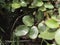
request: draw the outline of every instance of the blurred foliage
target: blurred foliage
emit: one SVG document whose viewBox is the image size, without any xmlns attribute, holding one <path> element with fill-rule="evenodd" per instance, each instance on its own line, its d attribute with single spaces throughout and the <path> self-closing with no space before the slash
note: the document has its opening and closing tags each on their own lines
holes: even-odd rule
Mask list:
<svg viewBox="0 0 60 45">
<path fill-rule="evenodd" d="M 29 9 L 37 9 L 37 10 L 33 11 L 33 13 L 30 14 L 30 13 L 28 13 L 28 11 L 25 12 L 23 9 L 21 10 L 22 11 L 25 13 L 23 14 L 24 16 L 22 17 L 22 19 L 21 19 L 23 23 L 23 25 L 20 25 L 15 28 L 14 31 L 13 31 L 14 33 L 13 34 L 14 34 L 14 36 L 18 37 L 18 38 L 23 36 L 27 36 L 28 38 L 30 38 L 30 39 L 36 39 L 38 37 L 38 38 L 42 38 L 44 42 L 44 40 L 53 40 L 53 39 L 56 40 L 54 41 L 55 43 L 53 44 L 52 45 L 57 44 L 60 45 L 60 1 L 59 0 L 13 0 L 11 1 L 10 0 L 6 2 L 6 0 L 0 0 L 0 6 L 2 10 L 2 8 L 4 8 L 9 11 L 8 12 L 11 12 L 14 13 L 17 9 L 22 8 L 24 7 L 25 8 L 25 7 Z M 47 43 L 47 45 L 51 45 L 51 44 Z M 15 45 L 15 44 L 12 44 L 12 45 Z M 26 14 L 27 12 L 28 14 Z M 17 45 L 19 45 L 18 43 Z M 54 29 L 52 30 L 52 29 Z M 12 35 L 12 33 L 11 34 Z M 27 9 L 26 10 L 27 10 Z M 19 18 L 18 18 L 19 19 Z M 53 31 L 54 30 L 54 31 Z M 13 37 L 12 37 L 13 38 Z"/>
</svg>

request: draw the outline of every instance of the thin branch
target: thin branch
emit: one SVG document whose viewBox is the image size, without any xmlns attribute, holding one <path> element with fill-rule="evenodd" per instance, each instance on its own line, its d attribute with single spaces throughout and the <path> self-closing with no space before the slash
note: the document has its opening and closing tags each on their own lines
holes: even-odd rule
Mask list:
<svg viewBox="0 0 60 45">
<path fill-rule="evenodd" d="M 21 15 L 17 17 L 12 26 L 11 31 L 13 31 L 13 29 L 16 23 L 19 19 L 20 18 L 24 15 Z"/>
</svg>

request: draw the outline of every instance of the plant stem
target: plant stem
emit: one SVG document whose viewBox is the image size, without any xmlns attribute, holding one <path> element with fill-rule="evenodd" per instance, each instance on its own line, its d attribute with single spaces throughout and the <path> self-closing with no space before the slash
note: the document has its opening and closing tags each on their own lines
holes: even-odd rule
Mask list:
<svg viewBox="0 0 60 45">
<path fill-rule="evenodd" d="M 42 45 L 42 44 L 44 40 L 42 38 L 41 45 Z"/>
<path fill-rule="evenodd" d="M 11 37 L 12 41 L 11 45 L 15 45 L 15 36 L 13 31 L 12 39 Z"/>
<path fill-rule="evenodd" d="M 19 37 L 17 37 L 17 45 L 19 45 L 19 41 L 20 43 L 19 38 Z"/>
<path fill-rule="evenodd" d="M 19 16 L 18 16 L 14 22 L 12 26 L 11 30 L 13 33 L 13 29 L 16 23 L 23 15 Z"/>
</svg>

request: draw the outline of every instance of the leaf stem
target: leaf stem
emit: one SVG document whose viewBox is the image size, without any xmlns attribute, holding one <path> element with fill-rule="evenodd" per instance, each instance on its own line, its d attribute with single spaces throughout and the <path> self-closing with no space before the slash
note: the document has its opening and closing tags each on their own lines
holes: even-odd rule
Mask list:
<svg viewBox="0 0 60 45">
<path fill-rule="evenodd" d="M 19 45 L 19 37 L 17 37 L 17 45 Z"/>
<path fill-rule="evenodd" d="M 14 22 L 12 26 L 11 31 L 13 31 L 13 29 L 16 23 L 23 15 L 19 16 L 18 16 Z"/>
<path fill-rule="evenodd" d="M 42 44 L 44 40 L 45 39 L 42 39 L 41 44 L 42 45 Z"/>
</svg>

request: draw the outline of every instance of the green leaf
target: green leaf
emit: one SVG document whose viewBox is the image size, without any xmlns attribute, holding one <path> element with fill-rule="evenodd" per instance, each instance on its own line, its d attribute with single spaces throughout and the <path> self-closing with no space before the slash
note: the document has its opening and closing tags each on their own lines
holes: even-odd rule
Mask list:
<svg viewBox="0 0 60 45">
<path fill-rule="evenodd" d="M 32 2 L 30 7 L 28 8 L 32 8 L 39 7 L 43 6 L 43 2 L 40 0 L 33 0 L 33 2 Z"/>
<path fill-rule="evenodd" d="M 25 25 L 28 26 L 32 26 L 34 23 L 34 18 L 30 16 L 24 16 L 22 20 Z"/>
<path fill-rule="evenodd" d="M 52 9 L 55 7 L 51 4 L 47 3 L 43 5 L 46 7 L 44 8 Z"/>
<path fill-rule="evenodd" d="M 37 7 L 41 7 L 43 4 L 43 2 L 41 0 L 39 3 L 39 0 L 36 4 Z"/>
<path fill-rule="evenodd" d="M 35 18 L 36 18 L 38 22 L 42 20 L 44 17 L 43 12 L 39 10 L 37 14 L 36 16 L 35 14 Z"/>
<path fill-rule="evenodd" d="M 31 39 L 36 39 L 38 35 L 38 30 L 36 26 L 33 26 L 30 30 L 29 34 L 28 34 Z"/>
<path fill-rule="evenodd" d="M 50 1 L 48 0 L 42 0 L 45 1 Z"/>
<path fill-rule="evenodd" d="M 20 0 L 14 0 L 11 2 L 16 3 L 20 2 L 18 1 Z"/>
<path fill-rule="evenodd" d="M 60 30 L 59 28 L 56 32 L 55 37 L 55 41 L 58 42 L 56 43 L 60 45 Z"/>
<path fill-rule="evenodd" d="M 4 3 L 6 1 L 4 0 L 0 0 L 0 3 Z"/>
<path fill-rule="evenodd" d="M 45 21 L 45 24 L 50 28 L 55 28 L 59 27 L 59 25 L 57 21 L 53 19 L 49 19 Z"/>
<path fill-rule="evenodd" d="M 60 15 L 55 15 L 51 16 L 51 18 L 59 22 L 60 22 Z"/>
<path fill-rule="evenodd" d="M 57 20 L 60 25 L 60 15 L 57 15 Z"/>
<path fill-rule="evenodd" d="M 55 28 L 51 28 L 47 31 L 52 32 L 56 32 L 57 29 Z"/>
<path fill-rule="evenodd" d="M 52 44 L 50 45 L 57 45 L 54 43 Z"/>
<path fill-rule="evenodd" d="M 39 38 L 41 38 L 45 39 L 50 40 L 54 39 L 55 33 L 56 32 L 50 32 L 47 30 L 39 34 Z"/>
<path fill-rule="evenodd" d="M 20 3 L 22 7 L 26 7 L 27 5 L 27 4 L 24 0 L 20 0 L 21 2 Z"/>
<path fill-rule="evenodd" d="M 60 23 L 60 15 L 58 15 L 57 18 L 59 25 Z"/>
<path fill-rule="evenodd" d="M 51 18 L 57 21 L 57 19 L 56 15 L 52 15 Z"/>
<path fill-rule="evenodd" d="M 39 33 L 44 32 L 46 30 L 46 26 L 42 23 L 39 23 L 38 25 Z"/>
<path fill-rule="evenodd" d="M 58 8 L 59 16 L 60 14 L 60 8 Z"/>
<path fill-rule="evenodd" d="M 27 5 L 27 3 L 26 2 L 22 2 L 20 3 L 22 7 L 26 7 Z"/>
<path fill-rule="evenodd" d="M 30 8 L 35 8 L 36 6 L 37 0 L 33 0 L 33 3 L 32 1 L 31 6 L 28 7 Z"/>
<path fill-rule="evenodd" d="M 11 4 L 12 8 L 12 9 L 16 9 L 21 7 L 20 3 L 13 3 Z"/>
<path fill-rule="evenodd" d="M 48 43 L 47 43 L 47 45 L 52 45 Z"/>
<path fill-rule="evenodd" d="M 29 28 L 28 27 L 24 25 L 22 25 L 18 26 L 15 30 L 15 33 L 13 33 L 17 36 L 22 36 L 26 35 L 29 31 Z"/>
<path fill-rule="evenodd" d="M 54 12 L 53 10 L 48 10 L 47 13 L 52 16 Z"/>
<path fill-rule="evenodd" d="M 46 11 L 46 8 L 42 6 L 42 7 L 39 8 L 39 10 L 44 11 Z"/>
</svg>

